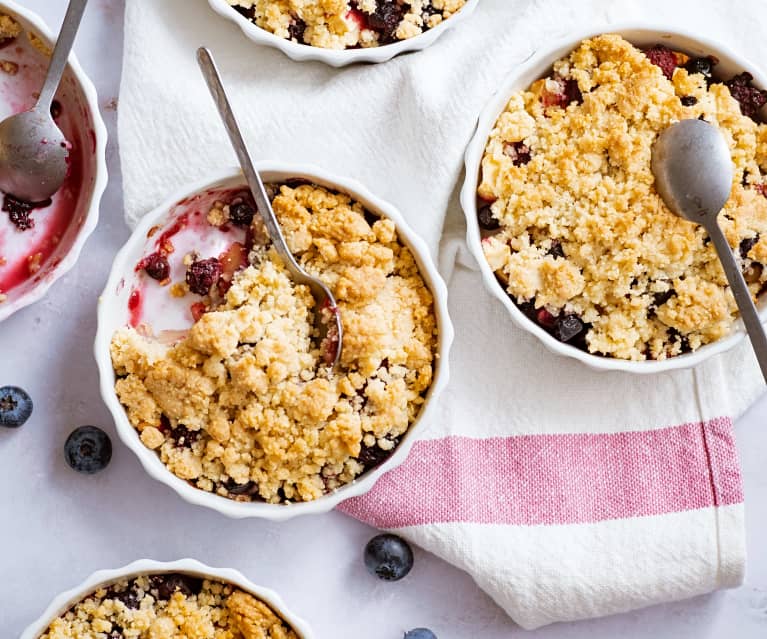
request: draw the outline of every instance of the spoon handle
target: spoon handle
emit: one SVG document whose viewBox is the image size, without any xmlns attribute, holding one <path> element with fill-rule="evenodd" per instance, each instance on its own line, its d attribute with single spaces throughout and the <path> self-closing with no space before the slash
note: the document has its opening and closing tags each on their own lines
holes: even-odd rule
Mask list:
<svg viewBox="0 0 767 639">
<path fill-rule="evenodd" d="M 767 338 L 752 297 L 731 249 L 720 227 L 715 222 L 707 230 L 714 244 L 737 304 L 765 380 L 767 382 Z"/>
<path fill-rule="evenodd" d="M 88 0 L 70 0 L 67 11 L 58 36 L 48 69 L 45 81 L 40 93 L 36 108 L 46 110 L 50 109 L 53 98 L 59 85 L 64 71 Z"/>
<path fill-rule="evenodd" d="M 279 224 L 273 211 L 262 180 L 259 174 L 254 167 L 245 142 L 224 89 L 218 70 L 210 52 L 206 47 L 200 47 L 197 52 L 198 62 L 226 128 L 247 182 L 252 192 L 258 211 L 262 218 L 274 247 L 293 273 L 303 277 L 303 275 L 286 243 Z"/>
</svg>

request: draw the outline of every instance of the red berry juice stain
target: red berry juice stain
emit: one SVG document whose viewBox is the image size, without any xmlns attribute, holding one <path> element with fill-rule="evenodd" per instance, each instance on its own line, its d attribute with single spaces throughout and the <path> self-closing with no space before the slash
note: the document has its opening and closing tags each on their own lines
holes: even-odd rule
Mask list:
<svg viewBox="0 0 767 639">
<path fill-rule="evenodd" d="M 134 289 L 129 296 L 128 306 L 130 317 L 129 321 L 130 325 L 135 328 L 140 323 L 142 311 L 142 297 L 140 291 Z"/>
</svg>

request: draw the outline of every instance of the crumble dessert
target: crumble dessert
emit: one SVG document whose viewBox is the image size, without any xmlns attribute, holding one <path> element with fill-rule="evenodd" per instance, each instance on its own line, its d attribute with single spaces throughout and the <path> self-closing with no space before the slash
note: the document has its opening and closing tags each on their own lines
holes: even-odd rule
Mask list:
<svg viewBox="0 0 767 639">
<path fill-rule="evenodd" d="M 75 605 L 52 623 L 39 639 L 297 639 L 296 633 L 266 604 L 253 596 L 229 584 L 182 574 L 159 574 L 126 579 L 98 590 Z"/>
<path fill-rule="evenodd" d="M 399 241 L 393 221 L 373 215 L 347 195 L 298 181 L 267 188 L 290 249 L 304 269 L 328 284 L 337 301 L 344 332 L 341 360 L 335 371 L 325 365 L 336 357 L 317 344 L 313 319 L 314 301 L 307 286 L 295 284 L 268 240 L 249 194 L 233 193 L 212 205 L 204 223 L 220 228 L 248 227 L 248 247 L 236 242 L 219 258 L 164 251 L 145 257 L 136 265 L 145 286 L 168 286 L 168 297 L 191 297 L 190 310 L 196 321 L 183 340 L 169 346 L 150 335 L 151 329 L 141 325 L 119 329 L 111 343 L 112 360 L 118 379 L 114 388 L 142 442 L 157 453 L 170 471 L 198 488 L 240 501 L 263 500 L 273 503 L 313 500 L 342 486 L 388 457 L 419 414 L 432 380 L 437 330 L 432 296 L 409 249 Z M 174 259 L 185 267 L 185 281 L 172 284 L 168 276 Z M 166 247 L 165 233 L 156 243 Z"/>
<path fill-rule="evenodd" d="M 597 354 L 630 360 L 664 359 L 697 349 L 728 334 L 737 316 L 737 308 L 714 249 L 703 228 L 671 214 L 655 190 L 651 164 L 652 147 L 660 132 L 681 119 L 701 118 L 717 126 L 727 139 L 735 167 L 732 195 L 720 217 L 720 224 L 738 258 L 755 299 L 765 288 L 767 256 L 767 126 L 759 116 L 767 100 L 767 93 L 754 87 L 747 72 L 722 82 L 714 78 L 715 57 L 693 59 L 658 44 L 644 51 L 616 35 L 604 35 L 582 42 L 571 54 L 555 63 L 551 75 L 512 95 L 490 135 L 482 162 L 477 209 L 485 258 L 512 299 L 527 316 L 558 339 Z"/>
<path fill-rule="evenodd" d="M 460 10 L 467 0 L 350 0 L 227 0 L 233 8 L 260 27 L 280 37 L 302 44 L 331 49 L 374 47 L 412 38 L 436 26 Z"/>
</svg>

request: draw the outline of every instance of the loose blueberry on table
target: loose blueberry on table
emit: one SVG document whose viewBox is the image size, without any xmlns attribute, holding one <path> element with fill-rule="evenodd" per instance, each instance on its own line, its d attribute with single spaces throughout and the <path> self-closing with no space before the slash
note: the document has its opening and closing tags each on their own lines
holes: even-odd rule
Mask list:
<svg viewBox="0 0 767 639">
<path fill-rule="evenodd" d="M 416 628 L 405 633 L 403 639 L 437 639 L 437 637 L 431 630 L 424 628 Z"/>
<path fill-rule="evenodd" d="M 364 563 L 369 573 L 385 581 L 397 581 L 403 579 L 411 571 L 414 561 L 412 549 L 406 541 L 400 537 L 392 534 L 381 534 L 371 539 L 365 547 L 364 556 Z"/>
<path fill-rule="evenodd" d="M 74 430 L 66 440 L 64 449 L 66 461 L 73 470 L 85 474 L 94 474 L 104 469 L 110 462 L 112 455 L 112 445 L 109 436 L 102 430 L 93 426 L 83 426 Z"/>
<path fill-rule="evenodd" d="M 0 426 L 11 428 L 17 428 L 22 426 L 28 420 L 32 413 L 33 409 L 33 403 L 29 395 L 23 389 L 13 386 L 0 387 Z"/>
</svg>

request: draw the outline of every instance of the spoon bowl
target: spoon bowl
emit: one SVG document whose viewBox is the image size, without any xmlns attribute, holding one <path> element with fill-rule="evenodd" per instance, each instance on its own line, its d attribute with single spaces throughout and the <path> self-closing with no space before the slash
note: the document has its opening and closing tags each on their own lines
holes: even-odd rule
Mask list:
<svg viewBox="0 0 767 639">
<path fill-rule="evenodd" d="M 726 142 L 717 128 L 707 122 L 695 119 L 688 119 L 672 125 L 661 134 L 655 144 L 652 157 L 652 170 L 656 180 L 655 186 L 668 208 L 677 215 L 692 222 L 705 225 L 714 222 L 729 198 L 731 193 L 734 166 Z"/>
<path fill-rule="evenodd" d="M 718 129 L 713 125 L 701 120 L 684 120 L 672 125 L 661 134 L 653 147 L 651 167 L 656 180 L 656 189 L 668 208 L 675 214 L 704 227 L 713 243 L 738 307 L 764 377 L 767 382 L 767 338 L 752 297 L 733 252 L 718 222 L 718 216 L 730 196 L 734 174 L 734 167 L 726 141 Z"/>
<path fill-rule="evenodd" d="M 70 146 L 50 114 L 50 109 L 54 95 L 60 83 L 88 0 L 70 0 L 67 10 L 36 105 L 31 110 L 14 115 L 0 122 L 0 190 L 18 199 L 30 202 L 40 202 L 48 199 L 61 187 L 68 173 L 69 168 L 67 160 Z"/>
<path fill-rule="evenodd" d="M 0 190 L 28 202 L 40 202 L 48 199 L 59 189 L 67 175 L 68 169 L 69 144 L 49 113 L 38 109 L 33 109 L 10 117 L 0 122 Z"/>
</svg>

